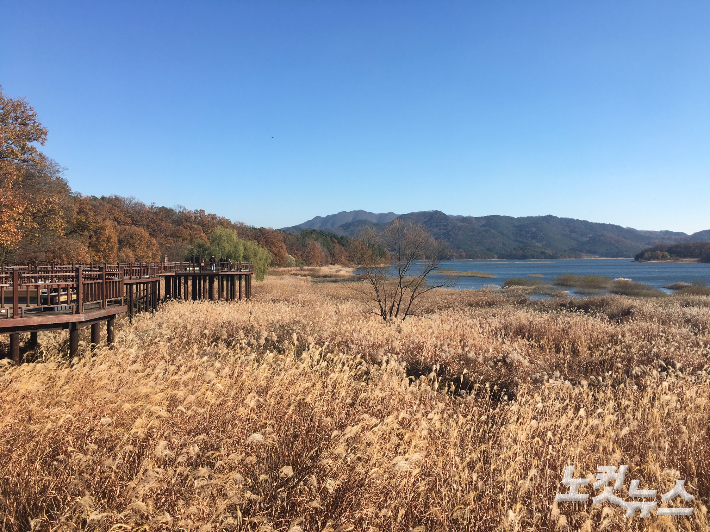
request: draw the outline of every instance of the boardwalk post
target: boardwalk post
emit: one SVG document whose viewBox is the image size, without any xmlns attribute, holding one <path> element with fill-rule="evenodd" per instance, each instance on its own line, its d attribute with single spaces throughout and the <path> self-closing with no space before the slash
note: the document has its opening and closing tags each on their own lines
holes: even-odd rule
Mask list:
<svg viewBox="0 0 710 532">
<path fill-rule="evenodd" d="M 100 342 L 100 328 L 101 322 L 95 322 L 91 324 L 91 339 L 92 349 L 96 348 Z"/>
<path fill-rule="evenodd" d="M 129 284 L 128 287 L 128 307 L 129 319 L 130 323 L 132 323 L 133 311 L 133 284 Z"/>
<path fill-rule="evenodd" d="M 239 291 L 238 298 L 241 301 L 243 299 L 242 282 L 242 275 L 237 275 L 239 287 L 238 290 Z M 243 283 L 246 284 L 246 281 Z"/>
<path fill-rule="evenodd" d="M 77 323 L 71 323 L 69 328 L 70 334 L 70 356 L 75 356 L 78 351 L 79 337 L 78 333 L 79 331 Z"/>
<path fill-rule="evenodd" d="M 30 334 L 30 339 L 28 344 L 26 344 L 30 347 L 35 348 L 38 344 L 38 335 L 37 331 L 31 331 Z"/>
<path fill-rule="evenodd" d="M 125 270 L 121 267 L 119 267 L 120 288 L 119 291 L 120 296 L 122 299 L 121 304 L 125 304 Z"/>
<path fill-rule="evenodd" d="M 13 270 L 13 318 L 19 318 L 19 281 L 20 277 L 18 268 L 16 266 Z"/>
<path fill-rule="evenodd" d="M 114 330 L 115 316 L 110 316 L 107 321 L 107 344 L 109 345 L 113 344 L 115 338 L 114 334 Z"/>
<path fill-rule="evenodd" d="M 106 264 L 104 263 L 100 268 L 101 287 L 102 305 L 101 309 L 105 309 L 107 306 L 107 298 L 106 275 Z"/>
<path fill-rule="evenodd" d="M 19 348 L 20 342 L 19 333 L 12 333 L 8 336 L 10 336 L 10 354 L 12 359 L 16 364 L 20 364 L 20 353 Z"/>
<path fill-rule="evenodd" d="M 77 278 L 76 293 L 77 295 L 76 312 L 74 313 L 81 314 L 83 313 L 83 271 L 81 266 L 78 266 L 76 272 Z"/>
</svg>

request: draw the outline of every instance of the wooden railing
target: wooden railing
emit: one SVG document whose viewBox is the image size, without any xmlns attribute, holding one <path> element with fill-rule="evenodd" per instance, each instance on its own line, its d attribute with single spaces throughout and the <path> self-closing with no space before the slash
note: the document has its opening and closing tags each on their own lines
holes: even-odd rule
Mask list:
<svg viewBox="0 0 710 532">
<path fill-rule="evenodd" d="M 125 280 L 133 281 L 145 279 L 154 279 L 162 275 L 199 273 L 215 271 L 221 273 L 250 273 L 254 271 L 253 262 L 238 262 L 224 261 L 215 263 L 214 270 L 209 263 L 171 262 L 104 264 L 26 265 L 0 268 L 0 319 L 21 318 L 30 313 L 39 313 L 45 310 L 62 311 L 69 313 L 83 313 L 86 307 L 93 309 L 125 304 Z"/>
<path fill-rule="evenodd" d="M 89 269 L 78 265 L 73 272 L 65 268 L 57 268 L 53 270 L 16 267 L 11 270 L 5 269 L 0 273 L 0 318 L 21 318 L 47 310 L 62 311 L 69 313 L 83 313 L 86 306 L 93 308 L 106 308 L 107 306 L 124 304 L 124 277 L 122 271 L 112 272 L 103 266 L 95 266 Z"/>
<path fill-rule="evenodd" d="M 203 272 L 215 271 L 218 272 L 254 272 L 254 267 L 253 262 L 236 262 L 226 261 L 224 262 L 215 262 L 213 271 L 211 263 L 181 263 L 186 265 L 185 269 L 180 270 L 176 270 L 176 273 Z"/>
</svg>

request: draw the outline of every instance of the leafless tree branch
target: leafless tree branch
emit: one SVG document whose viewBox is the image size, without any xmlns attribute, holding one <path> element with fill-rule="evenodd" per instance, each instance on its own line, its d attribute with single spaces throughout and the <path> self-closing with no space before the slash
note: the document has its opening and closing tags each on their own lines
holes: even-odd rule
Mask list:
<svg viewBox="0 0 710 532">
<path fill-rule="evenodd" d="M 378 233 L 373 227 L 367 227 L 359 235 L 360 243 L 359 254 L 354 260 L 362 269 L 367 282 L 370 286 L 373 301 L 377 303 L 380 316 L 386 321 L 400 318 L 404 319 L 412 312 L 415 301 L 423 294 L 436 288 L 454 285 L 458 279 L 447 276 L 442 280 L 432 284 L 428 276 L 440 267 L 441 261 L 448 252 L 443 244 L 434 240 L 424 227 L 396 219 L 383 231 Z M 389 260 L 384 262 L 375 258 L 371 250 L 380 245 L 388 252 Z"/>
</svg>

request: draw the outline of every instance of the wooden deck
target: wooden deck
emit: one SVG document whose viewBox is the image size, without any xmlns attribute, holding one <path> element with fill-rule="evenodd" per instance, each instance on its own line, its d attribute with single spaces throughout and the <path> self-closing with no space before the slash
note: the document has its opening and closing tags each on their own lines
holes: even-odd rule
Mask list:
<svg viewBox="0 0 710 532">
<path fill-rule="evenodd" d="M 165 299 L 218 300 L 238 300 L 250 298 L 254 270 L 253 263 L 231 262 L 216 263 L 215 268 L 187 262 L 160 262 L 156 263 L 113 264 L 18 265 L 0 268 L 0 334 L 10 334 L 10 356 L 16 363 L 20 362 L 20 332 L 30 332 L 30 344 L 37 344 L 37 331 L 49 329 L 70 329 L 70 355 L 75 355 L 78 349 L 78 331 L 80 327 L 91 326 L 91 344 L 100 343 L 100 329 L 102 322 L 106 322 L 107 343 L 113 343 L 115 316 L 126 313 L 132 318 L 135 313 L 157 309 L 159 303 Z"/>
</svg>

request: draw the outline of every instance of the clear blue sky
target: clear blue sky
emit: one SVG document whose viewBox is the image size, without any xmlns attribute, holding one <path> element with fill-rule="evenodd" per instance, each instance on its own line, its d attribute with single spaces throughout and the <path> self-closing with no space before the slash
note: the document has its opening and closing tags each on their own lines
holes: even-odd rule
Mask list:
<svg viewBox="0 0 710 532">
<path fill-rule="evenodd" d="M 0 83 L 8 97 L 26 97 L 50 132 L 44 152 L 67 168 L 65 175 L 73 189 L 84 194 L 133 196 L 147 203 L 203 209 L 255 226 L 281 227 L 344 210 L 411 212 L 436 209 L 451 214 L 556 215 L 642 228 L 692 232 L 710 228 L 710 2 L 696 1 L 368 1 L 44 2 L 3 0 L 0 39 Z"/>
</svg>

